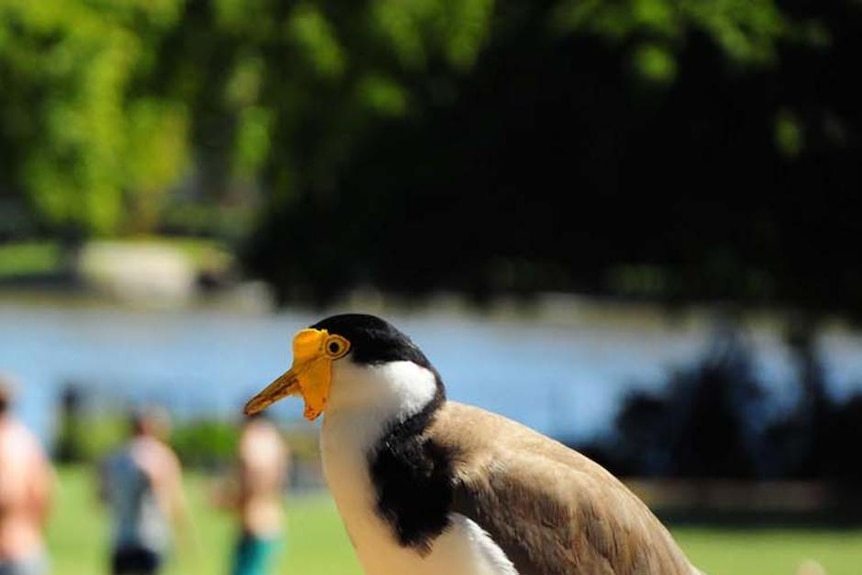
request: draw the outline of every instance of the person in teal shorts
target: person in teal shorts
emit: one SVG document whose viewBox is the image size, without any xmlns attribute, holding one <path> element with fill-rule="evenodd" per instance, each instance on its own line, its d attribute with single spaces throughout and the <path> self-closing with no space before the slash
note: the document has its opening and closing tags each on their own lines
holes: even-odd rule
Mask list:
<svg viewBox="0 0 862 575">
<path fill-rule="evenodd" d="M 235 549 L 232 567 L 230 575 L 264 575 L 269 571 L 281 547 L 282 543 L 280 538 L 255 535 L 247 532 L 243 532 Z"/>
<path fill-rule="evenodd" d="M 265 575 L 271 571 L 284 544 L 285 501 L 288 484 L 290 454 L 287 444 L 278 428 L 267 417 L 253 416 L 245 419 L 240 434 L 235 472 L 230 482 L 217 493 L 216 502 L 220 507 L 234 510 L 238 517 L 239 527 L 231 565 L 230 575 Z"/>
</svg>

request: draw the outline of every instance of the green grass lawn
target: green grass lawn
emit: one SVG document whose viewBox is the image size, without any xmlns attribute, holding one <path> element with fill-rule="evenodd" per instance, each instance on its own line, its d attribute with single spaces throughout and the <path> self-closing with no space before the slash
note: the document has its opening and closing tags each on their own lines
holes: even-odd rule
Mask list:
<svg viewBox="0 0 862 575">
<path fill-rule="evenodd" d="M 92 474 L 85 468 L 60 469 L 54 507 L 48 536 L 52 565 L 52 575 L 95 575 L 106 573 L 108 528 L 107 516 L 96 497 Z M 345 575 L 361 573 L 331 499 L 325 494 L 297 495 L 290 498 L 287 534 L 276 573 L 288 573 L 308 575 Z M 231 515 L 210 506 L 207 501 L 214 480 L 192 473 L 187 479 L 186 489 L 192 509 L 195 544 L 179 544 L 166 571 L 166 575 L 227 575 L 235 526 Z"/>
<path fill-rule="evenodd" d="M 815 558 L 826 567 L 828 575 L 859 575 L 862 562 L 862 530 L 840 531 L 781 529 L 757 530 L 735 530 L 685 527 L 671 530 L 694 562 L 710 575 L 793 575 L 798 564 L 808 558 Z M 105 572 L 107 531 L 106 516 L 96 500 L 90 474 L 83 468 L 60 470 L 54 512 L 49 532 L 49 542 L 54 575 L 97 575 Z M 310 575 L 361 575 L 346 535 L 330 498 L 326 494 L 294 495 L 290 500 L 288 533 L 276 573 Z M 190 475 L 187 484 L 199 546 L 179 548 L 165 575 L 226 575 L 234 527 L 230 516 L 208 506 L 209 480 L 201 475 Z"/>
<path fill-rule="evenodd" d="M 828 575 L 852 575 L 862 573 L 862 530 L 832 531 L 828 530 L 772 529 L 753 530 L 743 529 L 733 530 L 702 528 L 672 529 L 676 538 L 696 565 L 710 575 L 794 575 L 798 566 L 806 559 L 815 559 L 824 567 Z"/>
</svg>

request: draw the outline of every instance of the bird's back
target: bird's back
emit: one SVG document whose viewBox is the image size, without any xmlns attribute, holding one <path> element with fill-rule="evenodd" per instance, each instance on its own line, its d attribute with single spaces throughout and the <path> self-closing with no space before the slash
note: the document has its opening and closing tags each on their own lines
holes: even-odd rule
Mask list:
<svg viewBox="0 0 862 575">
<path fill-rule="evenodd" d="M 640 499 L 605 469 L 579 453 L 518 423 L 477 408 L 448 401 L 437 413 L 428 431 L 428 437 L 451 454 L 455 480 L 453 511 L 467 516 L 487 531 L 513 562 L 520 575 L 690 575 L 700 573 L 692 567 L 667 530 Z"/>
</svg>

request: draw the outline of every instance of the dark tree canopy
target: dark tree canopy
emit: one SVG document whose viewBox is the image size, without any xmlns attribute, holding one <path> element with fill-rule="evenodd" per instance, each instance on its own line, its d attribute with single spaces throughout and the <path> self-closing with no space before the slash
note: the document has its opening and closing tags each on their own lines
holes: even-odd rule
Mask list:
<svg viewBox="0 0 862 575">
<path fill-rule="evenodd" d="M 734 59 L 710 31 L 691 27 L 676 40 L 673 76 L 660 82 L 633 69 L 632 53 L 642 40 L 637 33 L 618 41 L 590 33 L 548 34 L 548 3 L 523 6 L 517 18 L 500 14 L 490 42 L 469 74 L 431 73 L 406 79 L 417 113 L 377 124 L 324 187 L 308 186 L 296 201 L 276 205 L 249 246 L 249 269 L 275 281 L 283 297 L 325 301 L 354 286 L 372 283 L 387 290 L 416 295 L 438 289 L 464 291 L 482 299 L 498 293 L 528 294 L 538 290 L 563 290 L 677 301 L 693 299 L 735 299 L 749 303 L 800 306 L 816 311 L 862 311 L 862 269 L 855 262 L 855 232 L 860 212 L 860 89 L 853 70 L 861 48 L 862 12 L 849 2 L 783 4 L 784 11 L 798 22 L 815 22 L 823 41 L 801 38 L 803 31 L 776 40 L 774 58 L 763 65 Z"/>
</svg>

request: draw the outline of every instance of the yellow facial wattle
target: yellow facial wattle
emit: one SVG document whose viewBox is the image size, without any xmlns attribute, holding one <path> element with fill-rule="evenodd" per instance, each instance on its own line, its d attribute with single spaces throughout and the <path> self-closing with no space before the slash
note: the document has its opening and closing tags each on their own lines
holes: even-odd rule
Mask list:
<svg viewBox="0 0 862 575">
<path fill-rule="evenodd" d="M 350 342 L 342 336 L 331 334 L 324 330 L 310 328 L 301 330 L 295 335 L 293 343 L 293 363 L 290 369 L 250 400 L 245 407 L 245 413 L 252 414 L 261 411 L 280 399 L 289 395 L 301 394 L 305 402 L 304 416 L 309 420 L 314 420 L 325 410 L 330 393 L 333 361 L 342 357 L 350 351 Z"/>
</svg>

